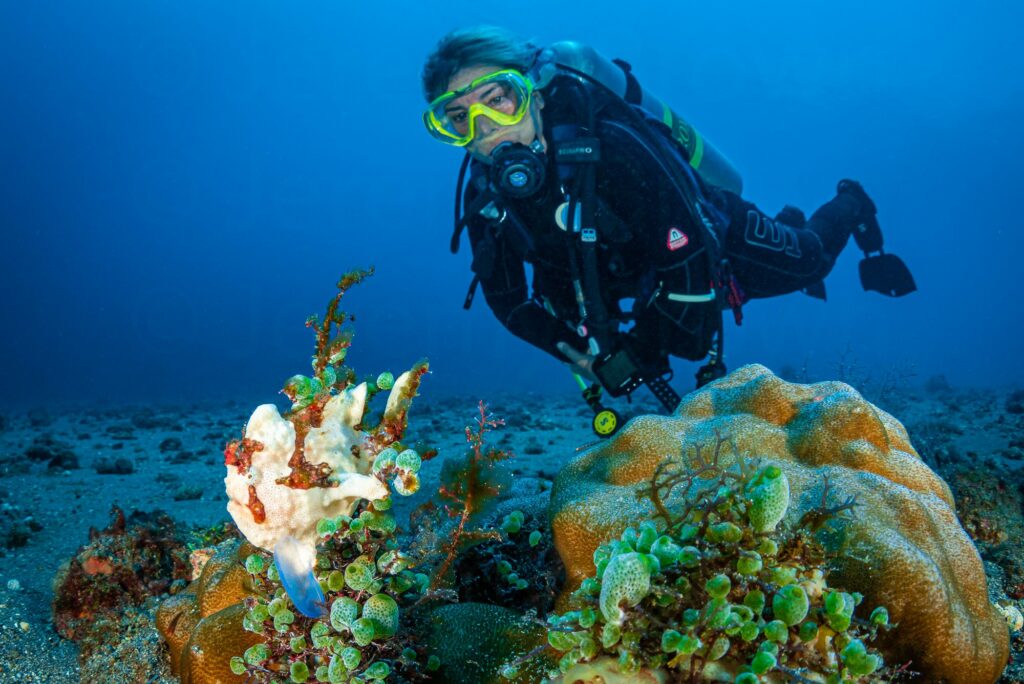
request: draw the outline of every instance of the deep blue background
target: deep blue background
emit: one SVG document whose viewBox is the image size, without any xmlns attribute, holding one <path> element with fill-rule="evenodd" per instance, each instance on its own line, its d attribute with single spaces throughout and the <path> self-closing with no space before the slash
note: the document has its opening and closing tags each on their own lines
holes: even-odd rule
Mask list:
<svg viewBox="0 0 1024 684">
<path fill-rule="evenodd" d="M 876 200 L 889 247 L 912 267 L 921 291 L 898 301 L 860 291 L 852 243 L 829 279 L 827 305 L 799 294 L 750 304 L 743 328 L 729 330 L 729 364 L 761 361 L 774 368 L 808 362 L 815 377 L 829 376 L 846 350 L 867 368 L 912 362 L 921 378 L 942 372 L 955 384 L 1000 384 L 1024 382 L 1020 202 L 1024 143 L 1024 61 L 1017 49 L 1024 5 L 1018 2 L 704 3 L 549 2 L 385 3 L 180 2 L 0 2 L 0 278 L 3 296 L 0 377 L 3 404 L 271 397 L 288 374 L 307 371 L 312 339 L 302 321 L 323 308 L 343 270 L 374 263 L 378 274 L 344 301 L 359 317 L 352 362 L 360 372 L 399 371 L 423 355 L 432 359 L 431 391 L 572 390 L 572 378 L 553 361 L 500 329 L 480 297 L 470 314 L 460 309 L 469 278 L 467 252 L 448 254 L 453 184 L 460 154 L 429 139 L 422 129 L 419 74 L 425 56 L 445 31 L 460 25 L 497 22 L 542 42 L 576 38 L 631 62 L 643 84 L 669 102 L 729 155 L 745 176 L 746 196 L 771 213 L 789 202 L 810 211 L 829 198 L 839 177 L 859 178 Z M 679 364 L 679 389 L 688 389 L 695 364 Z"/>
</svg>

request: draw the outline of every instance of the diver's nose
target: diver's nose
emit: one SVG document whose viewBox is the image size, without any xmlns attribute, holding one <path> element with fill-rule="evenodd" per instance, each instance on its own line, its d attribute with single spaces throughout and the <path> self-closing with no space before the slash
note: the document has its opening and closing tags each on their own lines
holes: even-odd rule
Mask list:
<svg viewBox="0 0 1024 684">
<path fill-rule="evenodd" d="M 498 126 L 498 124 L 485 115 L 479 115 L 476 120 L 476 137 L 483 138 L 492 133 Z"/>
</svg>

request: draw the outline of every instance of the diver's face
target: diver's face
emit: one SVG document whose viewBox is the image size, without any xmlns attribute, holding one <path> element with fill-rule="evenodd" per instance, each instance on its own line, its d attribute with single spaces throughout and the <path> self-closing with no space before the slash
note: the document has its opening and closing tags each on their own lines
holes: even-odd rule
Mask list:
<svg viewBox="0 0 1024 684">
<path fill-rule="evenodd" d="M 543 138 L 540 111 L 543 107 L 543 96 L 538 92 L 534 92 L 530 109 L 517 124 L 502 126 L 485 115 L 477 116 L 475 122 L 475 136 L 465 149 L 475 157 L 484 161 L 489 161 L 491 152 L 501 143 L 512 142 L 529 145 L 537 138 L 546 149 L 546 143 Z M 508 100 L 510 96 L 499 84 L 486 84 L 451 101 L 445 110 L 457 121 L 458 116 L 465 115 L 472 104 L 479 102 L 498 111 L 515 110 L 515 103 Z M 464 68 L 455 73 L 447 84 L 447 91 L 455 91 L 465 87 L 476 79 L 501 70 L 501 66 L 485 65 Z"/>
</svg>

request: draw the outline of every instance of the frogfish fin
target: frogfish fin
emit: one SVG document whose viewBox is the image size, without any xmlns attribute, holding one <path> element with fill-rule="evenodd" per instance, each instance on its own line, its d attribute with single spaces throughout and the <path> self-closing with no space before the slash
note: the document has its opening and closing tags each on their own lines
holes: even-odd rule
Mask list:
<svg viewBox="0 0 1024 684">
<path fill-rule="evenodd" d="M 289 534 L 278 540 L 274 548 L 274 561 L 283 587 L 298 611 L 308 617 L 320 617 L 326 614 L 326 599 L 313 571 L 315 556 L 315 549 L 308 547 Z"/>
</svg>

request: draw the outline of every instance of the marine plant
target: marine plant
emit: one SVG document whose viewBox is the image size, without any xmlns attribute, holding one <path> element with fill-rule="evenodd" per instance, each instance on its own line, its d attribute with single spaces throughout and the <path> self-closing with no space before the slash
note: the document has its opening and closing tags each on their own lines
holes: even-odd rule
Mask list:
<svg viewBox="0 0 1024 684">
<path fill-rule="evenodd" d="M 652 503 L 655 516 L 623 531 L 620 537 L 600 545 L 594 553 L 595 572 L 570 596 L 570 610 L 549 617 L 548 644 L 562 655 L 557 668 L 563 675 L 579 664 L 614 657 L 617 671 L 627 674 L 662 668 L 674 672 L 673 681 L 698 681 L 707 676 L 728 676 L 743 684 L 754 684 L 774 674 L 790 681 L 859 682 L 879 678 L 884 659 L 868 645 L 880 629 L 890 629 L 886 608 L 877 606 L 866 619 L 854 614 L 863 597 L 828 584 L 826 552 L 813 535 L 834 517 L 857 506 L 853 497 L 829 508 L 823 499 L 790 529 L 780 525 L 790 503 L 789 481 L 782 469 L 736 455 L 727 466 L 721 457 L 730 440 L 720 436 L 709 451 L 699 444 L 683 454 L 665 459 L 636 495 Z M 504 673 L 512 679 L 517 675 L 517 663 L 509 663 Z"/>
<path fill-rule="evenodd" d="M 284 416 L 294 427 L 296 445 L 288 462 L 289 474 L 276 483 L 296 489 L 338 486 L 331 478 L 332 468 L 325 462 L 313 464 L 306 459 L 306 437 L 314 429 L 322 426 L 330 403 L 355 383 L 355 372 L 343 364 L 352 343 L 353 328 L 347 325 L 352 316 L 338 307 L 347 290 L 367 279 L 374 271 L 373 267 L 363 270 L 357 269 L 344 274 L 337 285 L 338 292 L 329 303 L 323 319 L 314 314 L 306 318 L 306 327 L 314 331 L 316 339 L 312 362 L 312 376 L 295 375 L 288 379 L 281 391 L 292 401 L 292 409 Z M 383 373 L 364 383 L 366 394 L 363 405 L 381 391 L 397 389 L 398 394 L 389 398 L 389 410 L 371 424 L 366 424 L 368 416 L 365 412 L 353 429 L 364 432 L 360 450 L 372 458 L 389 445 L 397 441 L 406 427 L 409 407 L 419 385 L 419 378 L 428 371 L 426 361 L 420 361 L 411 372 L 413 380 L 396 388 L 394 378 L 390 373 Z M 224 462 L 243 471 L 250 466 L 254 455 L 263 450 L 264 445 L 253 439 L 244 437 L 228 443 L 224 450 Z M 265 514 L 262 504 L 251 492 L 249 507 L 257 521 Z"/>
<path fill-rule="evenodd" d="M 355 372 L 343 365 L 352 339 L 351 315 L 338 308 L 347 290 L 373 273 L 372 269 L 351 271 L 343 276 L 322 320 L 314 314 L 305 322 L 316 334 L 312 376 L 297 374 L 286 380 L 282 391 L 292 402 L 292 408 L 282 416 L 274 404 L 259 405 L 247 422 L 242 438 L 225 446 L 226 490 L 229 498 L 228 511 L 247 540 L 265 550 L 277 552 L 277 545 L 288 551 L 287 565 L 307 577 L 315 555 L 316 527 L 319 519 L 351 514 L 359 501 L 379 499 L 389 492 L 379 477 L 369 473 L 378 455 L 393 446 L 401 450 L 400 440 L 407 424 L 407 410 L 429 365 L 423 359 L 396 380 L 389 372 L 355 385 Z M 370 413 L 370 402 L 377 393 L 390 389 L 383 412 Z M 417 486 L 414 474 L 398 489 L 403 494 Z"/>
<path fill-rule="evenodd" d="M 431 596 L 451 583 L 451 568 L 460 553 L 473 546 L 486 541 L 500 541 L 503 537 L 498 530 L 486 527 L 474 527 L 471 522 L 479 519 L 511 485 L 511 476 L 501 463 L 511 457 L 511 453 L 488 444 L 485 437 L 488 432 L 504 425 L 504 421 L 489 414 L 485 402 L 479 401 L 475 428 L 467 425 L 465 433 L 468 446 L 461 455 L 447 458 L 442 465 L 437 495 L 440 505 L 432 501 L 421 506 L 412 519 L 415 526 L 431 530 L 428 543 L 420 546 L 420 554 L 426 563 L 433 566 L 429 588 Z"/>
<path fill-rule="evenodd" d="M 186 539 L 186 549 L 190 554 L 201 549 L 209 549 L 228 539 L 237 538 L 239 533 L 236 527 L 229 521 L 223 521 L 204 527 L 195 527 L 189 530 Z"/>
</svg>

